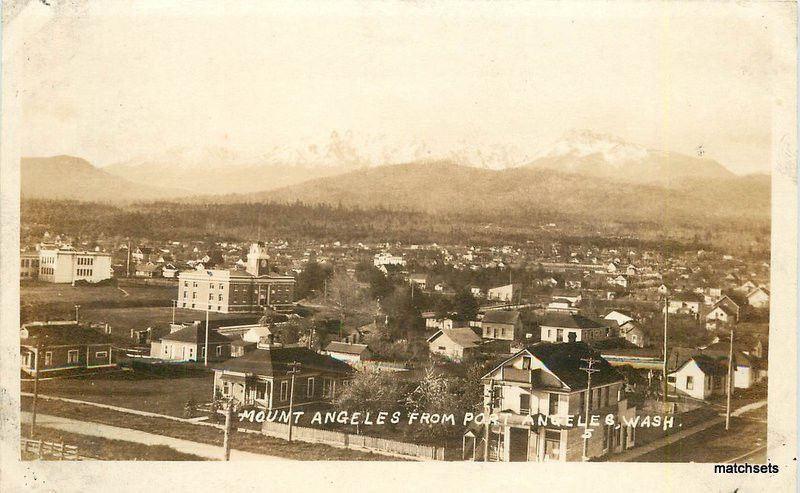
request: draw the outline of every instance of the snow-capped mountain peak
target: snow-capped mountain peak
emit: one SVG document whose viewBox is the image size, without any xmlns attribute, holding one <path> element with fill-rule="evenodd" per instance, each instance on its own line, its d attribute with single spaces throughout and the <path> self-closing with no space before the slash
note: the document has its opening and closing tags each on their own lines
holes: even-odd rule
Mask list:
<svg viewBox="0 0 800 493">
<path fill-rule="evenodd" d="M 567 157 L 582 158 L 593 155 L 600 155 L 606 164 L 616 167 L 620 167 L 627 162 L 645 159 L 649 156 L 651 151 L 639 145 L 629 143 L 615 136 L 594 132 L 590 130 L 581 129 L 568 131 L 560 140 L 556 142 L 550 150 L 540 157 L 546 158 Z"/>
</svg>

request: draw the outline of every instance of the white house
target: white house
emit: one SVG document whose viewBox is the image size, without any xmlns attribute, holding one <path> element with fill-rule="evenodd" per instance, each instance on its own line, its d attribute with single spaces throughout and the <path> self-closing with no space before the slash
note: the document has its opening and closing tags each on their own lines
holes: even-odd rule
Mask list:
<svg viewBox="0 0 800 493">
<path fill-rule="evenodd" d="M 506 285 L 490 288 L 487 293 L 487 297 L 489 300 L 500 301 L 512 301 L 517 293 L 519 289 L 519 285 L 513 284 Z"/>
<path fill-rule="evenodd" d="M 481 345 L 482 341 L 481 337 L 468 327 L 462 327 L 458 328 L 447 328 L 441 329 L 427 339 L 429 347 L 429 351 L 434 354 L 438 354 L 454 361 L 460 361 L 478 352 L 477 348 Z"/>
<path fill-rule="evenodd" d="M 695 355 L 687 360 L 675 371 L 669 374 L 667 378 L 668 384 L 673 391 L 701 400 L 705 400 L 713 396 L 726 393 L 727 371 L 727 365 L 722 363 L 723 359 L 718 359 L 703 355 Z"/>
<path fill-rule="evenodd" d="M 338 360 L 351 364 L 356 364 L 364 361 L 370 358 L 373 354 L 367 344 L 359 344 L 331 341 L 326 347 L 324 352 L 328 355 Z"/>
<path fill-rule="evenodd" d="M 750 292 L 747 296 L 747 301 L 749 305 L 755 308 L 765 308 L 769 306 L 770 292 L 765 288 L 761 287 L 757 287 Z"/>
<path fill-rule="evenodd" d="M 603 319 L 616 321 L 619 326 L 621 326 L 628 322 L 634 321 L 634 319 L 628 315 L 620 311 L 614 310 L 606 315 Z"/>
</svg>

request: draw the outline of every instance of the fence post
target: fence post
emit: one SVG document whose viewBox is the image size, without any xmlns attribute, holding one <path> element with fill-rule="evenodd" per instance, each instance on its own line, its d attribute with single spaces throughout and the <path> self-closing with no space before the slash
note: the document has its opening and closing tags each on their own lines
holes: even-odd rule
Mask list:
<svg viewBox="0 0 800 493">
<path fill-rule="evenodd" d="M 42 459 L 43 453 L 43 440 L 41 439 L 38 441 L 37 454 L 38 459 Z"/>
</svg>

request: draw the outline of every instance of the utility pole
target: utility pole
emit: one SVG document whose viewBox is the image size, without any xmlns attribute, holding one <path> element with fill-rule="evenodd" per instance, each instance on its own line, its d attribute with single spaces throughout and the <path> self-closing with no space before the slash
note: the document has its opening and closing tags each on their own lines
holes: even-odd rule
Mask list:
<svg viewBox="0 0 800 493">
<path fill-rule="evenodd" d="M 484 421 L 485 421 L 484 452 L 484 462 L 489 462 L 489 451 L 490 429 L 490 418 L 492 411 L 492 405 L 494 398 L 495 379 L 491 378 L 489 384 L 489 390 L 487 398 L 486 413 Z"/>
<path fill-rule="evenodd" d="M 174 326 L 175 322 L 176 314 L 176 309 L 178 300 L 172 300 L 173 305 L 172 308 L 172 323 Z"/>
<path fill-rule="evenodd" d="M 664 411 L 668 412 L 668 383 L 667 381 L 668 367 L 668 298 L 665 294 L 664 301 L 664 352 L 662 372 L 663 396 L 663 403 Z"/>
<path fill-rule="evenodd" d="M 288 437 L 288 441 L 291 442 L 292 440 L 293 420 L 294 422 L 293 411 L 293 400 L 295 379 L 295 375 L 300 372 L 300 363 L 294 361 L 290 364 L 291 368 L 287 373 L 291 375 L 289 410 Z"/>
<path fill-rule="evenodd" d="M 130 277 L 130 273 L 131 251 L 131 243 L 129 240 L 127 243 L 126 268 L 126 277 Z"/>
<path fill-rule="evenodd" d="M 209 319 L 210 305 L 208 305 L 208 309 L 206 311 L 205 330 L 204 353 L 204 364 L 207 368 L 208 364 L 209 334 Z"/>
<path fill-rule="evenodd" d="M 594 364 L 599 362 L 599 360 L 595 359 L 591 356 L 585 358 L 581 358 L 581 361 L 585 362 L 587 365 L 580 368 L 587 373 L 587 384 L 585 404 L 584 416 L 585 422 L 585 434 L 583 442 L 582 457 L 583 461 L 588 461 L 588 439 L 589 416 L 592 391 L 591 382 L 592 374 L 601 370 L 592 367 Z M 551 399 L 553 394 L 550 394 Z"/>
<path fill-rule="evenodd" d="M 731 411 L 731 398 L 734 374 L 733 373 L 733 348 L 734 336 L 733 327 L 730 330 L 730 342 L 728 363 L 727 382 L 726 412 L 725 425 L 725 429 L 729 431 Z"/>
<path fill-rule="evenodd" d="M 226 416 L 224 432 L 223 449 L 224 447 L 224 460 L 229 462 L 230 458 L 230 451 L 231 447 L 230 440 L 230 436 L 232 432 L 232 421 L 234 409 L 234 403 L 232 398 L 228 403 L 226 411 Z"/>
<path fill-rule="evenodd" d="M 37 336 L 37 341 L 36 352 L 34 362 L 34 369 L 35 373 L 34 378 L 34 393 L 32 409 L 32 417 L 30 433 L 30 437 L 34 438 L 36 424 L 37 412 L 38 391 L 39 373 L 39 361 L 41 352 L 43 348 L 41 341 Z"/>
</svg>

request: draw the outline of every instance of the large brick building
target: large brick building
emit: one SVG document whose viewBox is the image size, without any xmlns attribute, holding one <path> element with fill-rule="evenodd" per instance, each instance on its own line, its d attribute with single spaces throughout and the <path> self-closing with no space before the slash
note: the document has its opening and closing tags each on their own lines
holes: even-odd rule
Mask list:
<svg viewBox="0 0 800 493">
<path fill-rule="evenodd" d="M 224 313 L 243 312 L 261 312 L 265 306 L 280 311 L 290 309 L 293 301 L 295 279 L 290 276 L 269 273 L 269 258 L 262 243 L 253 243 L 248 254 L 246 269 L 219 269 L 186 271 L 179 273 L 178 296 L 178 307 L 191 309 L 215 311 Z"/>
</svg>

